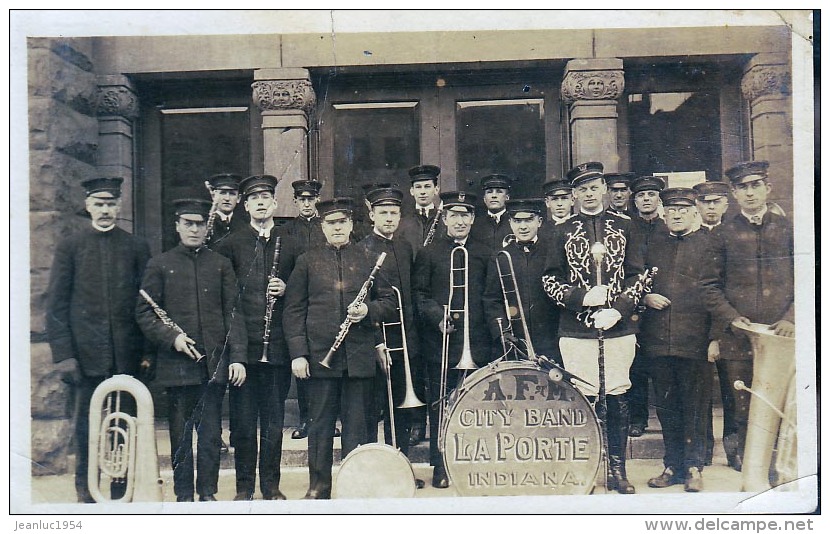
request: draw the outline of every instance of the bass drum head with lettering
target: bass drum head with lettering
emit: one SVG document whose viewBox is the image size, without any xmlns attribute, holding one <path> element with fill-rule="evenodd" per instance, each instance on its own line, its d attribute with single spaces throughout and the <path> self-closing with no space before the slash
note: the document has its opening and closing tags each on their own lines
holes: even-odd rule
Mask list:
<svg viewBox="0 0 830 534">
<path fill-rule="evenodd" d="M 341 464 L 334 481 L 334 497 L 340 499 L 358 498 L 407 498 L 414 497 L 416 491 L 414 471 L 409 461 L 401 451 L 388 445 L 377 443 L 370 443 L 359 446 L 348 454 Z"/>
<path fill-rule="evenodd" d="M 592 491 L 601 463 L 601 441 L 599 425 L 589 401 L 568 381 L 551 382 L 547 371 L 529 361 L 504 361 L 489 365 L 471 374 L 459 389 L 457 400 L 448 408 L 442 434 L 444 463 L 452 485 L 461 496 L 565 495 L 574 494 L 587 494 Z"/>
</svg>

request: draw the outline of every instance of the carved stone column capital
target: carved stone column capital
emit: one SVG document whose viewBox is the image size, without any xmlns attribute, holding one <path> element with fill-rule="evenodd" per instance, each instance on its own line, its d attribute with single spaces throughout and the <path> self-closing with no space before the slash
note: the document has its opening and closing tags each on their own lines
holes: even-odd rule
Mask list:
<svg viewBox="0 0 830 534">
<path fill-rule="evenodd" d="M 748 101 L 752 102 L 764 96 L 789 96 L 791 92 L 791 76 L 789 64 L 786 57 L 781 57 L 777 54 L 759 54 L 752 59 L 744 73 L 741 83 L 742 96 Z"/>
<path fill-rule="evenodd" d="M 104 116 L 117 116 L 132 120 L 139 116 L 139 104 L 137 96 L 131 84 L 127 78 L 123 76 L 115 76 L 107 75 L 98 77 L 98 87 L 96 100 L 97 114 L 99 117 Z"/>
<path fill-rule="evenodd" d="M 314 108 L 316 97 L 311 82 L 307 80 L 260 80 L 252 83 L 253 97 L 254 103 L 263 111 L 300 110 L 307 112 Z"/>
<path fill-rule="evenodd" d="M 622 95 L 625 85 L 621 59 L 602 59 L 600 60 L 572 60 L 568 62 L 561 86 L 561 98 L 569 104 L 580 100 L 616 100 Z"/>
</svg>

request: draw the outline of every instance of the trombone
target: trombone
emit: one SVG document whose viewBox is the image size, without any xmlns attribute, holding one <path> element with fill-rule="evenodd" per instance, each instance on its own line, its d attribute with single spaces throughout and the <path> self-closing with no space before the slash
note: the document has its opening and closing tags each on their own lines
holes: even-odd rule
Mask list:
<svg viewBox="0 0 830 534">
<path fill-rule="evenodd" d="M 463 340 L 462 351 L 459 363 L 453 368 L 459 370 L 474 370 L 478 368 L 473 359 L 470 346 L 469 323 L 469 301 L 468 278 L 469 267 L 468 252 L 463 246 L 457 246 L 451 251 L 450 264 L 449 292 L 445 316 L 444 351 L 446 355 L 445 370 L 448 365 L 449 357 L 449 347 L 447 327 L 448 322 L 459 315 L 463 315 Z M 460 288 L 463 292 L 463 307 L 452 309 L 455 290 Z M 456 253 L 461 253 L 461 267 L 456 266 Z M 456 278 L 460 278 L 460 282 L 456 282 Z"/>
<path fill-rule="evenodd" d="M 514 266 L 509 252 L 505 250 L 500 250 L 496 256 L 496 264 L 499 280 L 501 286 L 505 311 L 507 318 L 507 325 L 502 334 L 507 333 L 514 337 L 514 330 L 513 323 L 517 321 L 521 322 L 521 330 L 527 358 L 532 361 L 536 361 L 537 357 L 528 328 L 523 306 L 516 281 Z M 505 257 L 507 261 L 508 272 L 504 273 L 501 263 L 501 256 Z M 520 350 L 514 344 L 513 349 Z M 510 302 L 512 296 L 514 301 Z"/>
<path fill-rule="evenodd" d="M 382 322 L 383 343 L 386 351 L 391 357 L 391 353 L 398 351 L 402 351 L 405 373 L 405 397 L 401 404 L 396 407 L 400 409 L 414 408 L 426 405 L 417 396 L 414 390 L 411 372 L 404 320 L 402 298 L 399 290 L 396 286 L 391 286 L 397 298 L 397 305 L 399 313 L 399 318 L 398 322 Z M 400 325 L 401 347 L 395 348 L 389 348 L 387 341 L 387 327 L 392 327 Z M 392 403 L 391 388 L 391 374 L 387 368 L 387 373 L 389 384 L 388 389 L 390 408 Z M 392 420 L 391 410 L 390 412 L 390 420 Z"/>
</svg>

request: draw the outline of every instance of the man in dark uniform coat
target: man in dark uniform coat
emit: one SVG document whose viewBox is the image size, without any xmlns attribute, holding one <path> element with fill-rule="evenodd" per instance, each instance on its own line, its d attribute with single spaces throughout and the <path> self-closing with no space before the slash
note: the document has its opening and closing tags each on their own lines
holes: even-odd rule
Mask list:
<svg viewBox="0 0 830 534">
<path fill-rule="evenodd" d="M 666 186 L 661 178 L 653 176 L 643 176 L 632 180 L 631 185 L 637 214 L 632 217 L 632 239 L 640 243 L 642 257 L 646 256 L 651 238 L 657 230 L 665 232 L 666 226 L 658 211 L 660 204 L 659 192 Z M 638 437 L 643 435 L 648 425 L 649 409 L 648 405 L 649 395 L 649 360 L 638 351 L 631 368 L 630 375 L 632 385 L 628 393 L 629 405 L 631 419 L 630 423 L 629 436 Z"/>
<path fill-rule="evenodd" d="M 441 171 L 440 167 L 433 165 L 419 165 L 409 169 L 408 173 L 411 185 L 409 192 L 414 201 L 414 213 L 407 215 L 403 213 L 397 236 L 410 243 L 414 259 L 430 235 L 430 231 L 434 229 L 430 242 L 445 234 L 445 228 L 440 221 L 441 206 L 436 201 L 440 194 L 440 186 L 438 180 Z M 424 408 L 411 409 L 411 421 L 410 444 L 415 445 L 425 438 L 428 409 Z M 424 358 L 412 355 L 417 365 L 412 367 L 413 377 L 413 386 L 417 395 L 422 399 L 426 398 L 426 371 Z"/>
<path fill-rule="evenodd" d="M 82 182 L 86 195 L 86 210 L 91 217 L 91 225 L 80 232 L 60 241 L 56 249 L 50 275 L 46 319 L 47 331 L 53 360 L 68 379 L 75 383 L 75 410 L 79 415 L 75 424 L 76 465 L 75 486 L 79 502 L 94 502 L 88 490 L 88 419 L 90 399 L 96 387 L 105 379 L 115 374 L 137 375 L 144 348 L 144 339 L 135 321 L 134 304 L 145 266 L 151 255 L 147 243 L 117 227 L 116 222 L 121 205 L 121 178 L 97 178 Z M 113 498 L 120 498 L 125 488 L 124 480 L 113 485 Z"/>
<path fill-rule="evenodd" d="M 294 193 L 293 203 L 298 207 L 298 215 L 293 219 L 285 223 L 282 227 L 282 234 L 292 237 L 301 252 L 324 245 L 326 241 L 322 232 L 317 208 L 320 198 L 320 190 L 322 186 L 320 182 L 309 180 L 298 180 L 291 183 Z"/>
<path fill-rule="evenodd" d="M 604 423 L 607 433 L 609 468 L 607 487 L 624 494 L 634 493 L 636 488 L 628 482 L 625 466 L 629 414 L 626 393 L 630 386 L 629 370 L 634 357 L 639 318 L 634 312 L 648 283 L 639 246 L 631 238 L 628 217 L 603 209 L 603 198 L 607 191 L 604 183 L 601 162 L 582 163 L 568 172 L 581 210 L 575 216 L 556 226 L 547 256 L 548 262 L 542 281 L 547 294 L 560 308 L 559 330 L 561 355 L 566 370 L 594 385 L 588 388 L 582 383 L 576 384 L 587 396 L 596 397 L 599 391 L 599 347 L 598 330 L 603 330 L 604 342 L 605 383 L 607 410 Z M 603 245 L 601 284 L 597 285 L 597 266 L 590 250 L 598 243 Z"/>
<path fill-rule="evenodd" d="M 491 341 L 481 298 L 484 291 L 490 252 L 485 246 L 470 237 L 470 230 L 475 218 L 474 211 L 475 195 L 463 192 L 445 192 L 440 195 L 443 205 L 442 222 L 446 228 L 446 235 L 436 239 L 417 255 L 412 280 L 414 297 L 422 331 L 422 352 L 425 356 L 427 369 L 430 413 L 430 463 L 434 466 L 432 483 L 434 487 L 447 488 L 449 483 L 443 460 L 438 447 L 439 419 L 437 402 L 441 397 L 441 363 L 443 332 L 449 333 L 448 366 L 446 380 L 447 390 L 454 388 L 463 377 L 463 372 L 452 368 L 460 362 L 464 337 L 468 335 L 473 360 L 479 367 L 491 361 Z M 451 256 L 454 249 L 460 246 L 466 249 L 468 257 L 466 284 L 469 307 L 466 311 L 470 331 L 464 332 L 464 313 L 457 311 L 464 309 L 464 292 L 462 288 L 455 288 L 452 302 L 449 302 Z M 463 254 L 456 252 L 455 268 L 463 266 Z M 445 324 L 445 307 L 448 303 L 450 307 L 449 324 Z M 456 273 L 455 284 L 461 284 L 460 273 Z"/>
<path fill-rule="evenodd" d="M 136 311 L 137 320 L 146 337 L 158 347 L 154 363 L 156 381 L 166 388 L 169 401 L 168 418 L 173 468 L 174 490 L 178 501 L 192 501 L 194 497 L 194 467 L 192 443 L 193 428 L 197 428 L 198 440 L 197 474 L 195 487 L 201 501 L 215 501 L 218 487 L 222 402 L 227 383 L 239 388 L 244 382 L 246 374 L 247 337 L 242 313 L 234 308 L 238 290 L 233 268 L 229 259 L 204 247 L 210 202 L 194 199 L 175 200 L 176 230 L 180 237 L 180 245 L 150 260 L 141 287 L 185 334 L 163 323 L 147 300 L 139 296 Z"/>
<path fill-rule="evenodd" d="M 298 215 L 283 225 L 281 233 L 292 238 L 297 245 L 298 255 L 306 251 L 324 246 L 326 240 L 323 234 L 317 208 L 320 198 L 320 190 L 322 186 L 320 182 L 309 180 L 298 180 L 291 183 L 294 193 L 293 203 L 298 207 Z M 295 380 L 300 422 L 298 427 L 292 432 L 292 439 L 305 439 L 308 434 L 308 401 L 305 381 Z"/>
<path fill-rule="evenodd" d="M 218 247 L 218 252 L 229 258 L 234 268 L 239 286 L 239 303 L 237 307 L 245 315 L 248 339 L 247 356 L 247 377 L 243 386 L 231 388 L 230 395 L 232 430 L 236 468 L 236 500 L 253 500 L 258 460 L 261 492 L 264 500 L 284 500 L 285 496 L 279 489 L 285 403 L 291 381 L 290 359 L 282 328 L 282 311 L 285 286 L 296 259 L 296 247 L 290 237 L 280 238 L 280 249 L 276 248 L 277 230 L 272 216 L 277 206 L 274 195 L 278 180 L 269 174 L 247 177 L 240 185 L 245 209 L 250 216 L 250 225 L 236 231 Z M 269 319 L 268 344 L 264 345 L 265 317 L 269 298 L 274 299 L 273 309 Z"/>
<path fill-rule="evenodd" d="M 719 341 L 719 358 L 724 361 L 729 385 L 740 379 L 750 388 L 753 374 L 753 354 L 749 340 L 736 326 L 752 323 L 769 324 L 776 335 L 794 337 L 794 252 L 793 229 L 790 221 L 768 209 L 767 198 L 771 190 L 768 175 L 768 161 L 752 161 L 739 164 L 725 171 L 731 183 L 731 192 L 742 211 L 724 222 L 719 230 L 711 234 L 719 277 L 704 281 L 709 306 L 713 317 L 713 334 Z M 734 468 L 741 468 L 749 413 L 750 395 L 745 391 L 735 391 L 735 420 L 737 427 L 737 436 L 724 436 L 724 449 L 735 451 L 736 457 Z"/>
<path fill-rule="evenodd" d="M 652 237 L 647 253 L 646 263 L 657 268 L 651 291 L 642 298 L 645 306 L 638 340 L 642 354 L 648 358 L 658 417 L 661 423 L 665 453 L 663 473 L 647 481 L 650 487 L 662 488 L 683 483 L 687 492 L 700 492 L 703 488 L 702 473 L 705 465 L 707 428 L 711 425 L 709 415 L 713 377 L 713 365 L 708 359 L 710 316 L 704 302 L 701 280 L 705 271 L 714 269 L 707 235 L 693 229 L 696 215 L 694 190 L 688 188 L 671 188 L 660 191 L 668 231 L 658 228 Z"/>
<path fill-rule="evenodd" d="M 322 202 L 318 206 L 327 243 L 324 247 L 310 250 L 299 257 L 287 285 L 283 317 L 283 326 L 292 362 L 292 373 L 300 380 L 308 380 L 309 421 L 308 444 L 309 487 L 305 499 L 327 499 L 331 497 L 334 429 L 339 414 L 343 425 L 341 441 L 343 458 L 359 445 L 369 442 L 367 417 L 373 405 L 373 383 L 377 364 L 375 335 L 382 322 L 394 317 L 396 305 L 393 293 L 384 276 L 377 276 L 364 302 L 354 302 L 378 259 L 367 257 L 364 248 L 350 242 L 352 201 L 345 197 Z M 329 369 L 321 364 L 339 336 L 344 319 L 349 321 L 351 326 L 330 360 Z"/>
<path fill-rule="evenodd" d="M 627 172 L 629 173 L 606 173 L 605 176 L 609 199 L 609 210 L 628 215 L 630 215 L 631 209 L 631 184 L 635 177 L 635 173 Z"/>
<path fill-rule="evenodd" d="M 514 281 L 523 305 L 523 311 L 535 353 L 546 356 L 561 365 L 558 343 L 558 325 L 559 309 L 544 291 L 540 281 L 546 267 L 547 243 L 539 238 L 539 232 L 543 224 L 542 216 L 546 207 L 541 199 L 510 199 L 506 205 L 507 214 L 516 241 L 501 249 L 509 254 L 515 271 Z M 517 338 L 524 338 L 517 310 L 509 318 L 505 309 L 503 291 L 499 278 L 499 266 L 503 275 L 510 273 L 509 263 L 503 254 L 495 254 L 488 269 L 486 289 L 483 299 L 492 338 L 497 340 L 500 335 L 498 319 L 502 319 L 502 329 L 507 328 L 509 319 L 512 326 L 512 335 Z M 526 353 L 525 346 L 520 343 L 519 348 Z M 512 284 L 506 287 L 512 291 Z"/>
<path fill-rule="evenodd" d="M 481 183 L 483 194 L 483 201 L 486 208 L 486 216 L 478 217 L 474 223 L 470 234 L 471 238 L 482 243 L 492 252 L 500 250 L 505 243 L 505 239 L 511 232 L 510 225 L 505 214 L 505 205 L 510 196 L 510 178 L 501 174 L 495 174 L 483 177 Z"/>
<path fill-rule="evenodd" d="M 722 222 L 722 218 L 728 207 L 729 186 L 726 182 L 714 181 L 706 181 L 696 184 L 693 188 L 696 194 L 696 206 L 700 216 L 700 231 L 702 235 L 708 235 L 718 229 Z M 723 436 L 737 436 L 737 428 L 734 418 L 734 388 L 728 381 L 724 361 L 719 359 L 719 342 L 710 336 L 709 355 L 709 361 L 715 363 L 715 367 L 718 374 L 723 412 Z M 711 401 L 709 413 L 710 421 L 707 437 L 706 465 L 711 465 L 714 451 L 714 421 L 712 415 L 713 405 Z M 725 450 L 727 458 L 728 465 L 735 467 L 737 461 L 736 450 Z M 735 439 L 730 438 L 732 443 L 736 443 Z"/>
<path fill-rule="evenodd" d="M 388 326 L 384 328 L 386 345 L 390 349 L 391 381 L 396 435 L 395 440 L 397 447 L 406 455 L 409 450 L 410 432 L 412 408 L 397 408 L 404 400 L 406 392 L 406 380 L 401 327 L 406 331 L 406 345 L 410 368 L 418 365 L 418 335 L 414 318 L 415 313 L 411 290 L 412 251 L 410 245 L 395 235 L 399 225 L 403 192 L 394 188 L 381 188 L 368 192 L 367 199 L 372 206 L 368 216 L 374 225 L 373 232 L 359 243 L 365 250 L 368 257 L 375 258 L 385 251 L 387 255 L 380 272 L 390 284 L 399 290 L 402 307 L 392 322 L 398 323 L 403 316 L 403 326 Z M 379 397 L 384 415 L 384 437 L 387 444 L 392 444 L 387 394 L 385 367 L 384 372 L 378 374 L 376 385 L 380 393 Z"/>
<path fill-rule="evenodd" d="M 440 187 L 438 183 L 438 177 L 441 171 L 438 166 L 430 165 L 421 165 L 410 168 L 408 172 L 411 184 L 409 191 L 414 200 L 414 213 L 407 215 L 402 215 L 398 236 L 404 239 L 412 245 L 413 257 L 424 247 L 424 243 L 437 217 L 440 217 L 439 208 L 435 201 L 440 193 Z M 438 220 L 433 235 L 433 240 L 445 230 Z"/>
<path fill-rule="evenodd" d="M 238 207 L 240 198 L 239 191 L 239 184 L 241 176 L 228 173 L 213 175 L 206 183 L 211 194 L 213 205 L 213 213 L 212 218 L 209 222 L 209 231 L 205 245 L 213 250 L 235 230 L 245 227 L 247 222 L 245 215 Z"/>
</svg>

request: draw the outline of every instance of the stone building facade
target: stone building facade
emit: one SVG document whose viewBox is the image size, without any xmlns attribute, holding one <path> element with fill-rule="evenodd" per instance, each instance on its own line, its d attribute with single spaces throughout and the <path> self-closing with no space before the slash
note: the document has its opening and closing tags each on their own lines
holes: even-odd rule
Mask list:
<svg viewBox="0 0 830 534">
<path fill-rule="evenodd" d="M 202 181 L 214 172 L 269 173 L 280 178 L 278 193 L 282 216 L 293 216 L 290 182 L 306 177 L 323 182 L 323 196 L 360 193 L 360 184 L 383 179 L 406 185 L 405 168 L 418 163 L 440 164 L 442 189 L 476 186 L 479 176 L 497 170 L 513 175 L 517 192 L 532 196 L 542 182 L 583 161 L 601 160 L 609 171 L 633 171 L 643 174 L 698 172 L 714 180 L 736 162 L 752 158 L 770 160 L 774 200 L 792 214 L 793 171 L 791 29 L 783 25 L 609 29 L 343 33 L 61 38 L 35 37 L 27 39 L 28 67 L 31 263 L 30 269 L 32 466 L 35 474 L 65 472 L 72 416 L 65 401 L 72 392 L 54 376 L 45 335 L 44 306 L 52 249 L 59 238 L 85 221 L 77 213 L 82 204 L 81 180 L 101 173 L 125 179 L 123 227 L 145 237 L 156 254 L 173 244 L 169 199 L 186 194 L 206 196 Z"/>
</svg>

